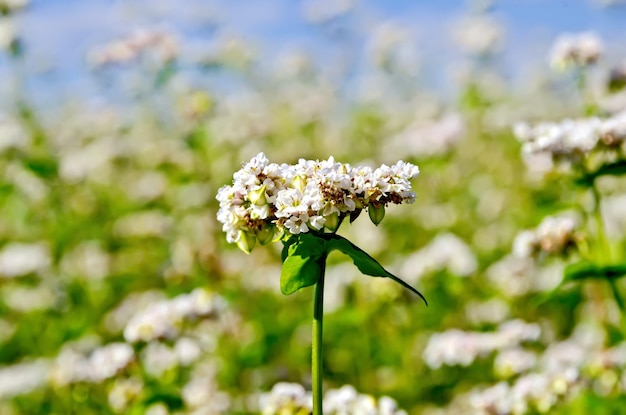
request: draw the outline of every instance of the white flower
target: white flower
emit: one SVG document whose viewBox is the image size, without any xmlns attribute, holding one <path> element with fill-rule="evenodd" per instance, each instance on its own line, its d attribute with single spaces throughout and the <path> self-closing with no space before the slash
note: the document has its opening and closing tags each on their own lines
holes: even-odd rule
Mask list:
<svg viewBox="0 0 626 415">
<path fill-rule="evenodd" d="M 550 62 L 553 67 L 558 70 L 563 70 L 572 65 L 586 66 L 595 63 L 601 55 L 604 47 L 596 34 L 592 32 L 585 32 L 578 34 L 565 34 L 558 37 L 552 47 L 550 54 Z"/>
<path fill-rule="evenodd" d="M 216 197 L 219 203 L 217 218 L 221 223 L 228 242 L 235 242 L 248 253 L 251 249 L 255 240 L 268 241 L 267 233 L 286 232 L 297 235 L 311 230 L 322 231 L 329 217 L 334 217 L 327 223 L 336 224 L 351 212 L 367 208 L 372 203 L 384 206 L 390 203 L 412 203 L 415 199 L 415 193 L 411 191 L 410 180 L 420 174 L 417 166 L 401 161 L 392 166 L 383 165 L 374 171 L 368 167 L 353 168 L 349 165 L 336 162 L 333 157 L 320 161 L 300 159 L 296 165 L 270 163 L 264 153 L 259 153 L 233 175 L 233 184 L 220 188 Z"/>
</svg>

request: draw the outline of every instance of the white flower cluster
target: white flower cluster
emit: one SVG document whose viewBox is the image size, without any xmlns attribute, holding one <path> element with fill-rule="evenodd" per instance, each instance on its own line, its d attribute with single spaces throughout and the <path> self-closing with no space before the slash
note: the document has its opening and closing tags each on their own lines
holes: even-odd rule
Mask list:
<svg viewBox="0 0 626 415">
<path fill-rule="evenodd" d="M 519 258 L 528 258 L 543 254 L 544 255 L 554 255 L 564 253 L 570 248 L 575 246 L 580 237 L 578 232 L 579 224 L 575 218 L 568 216 L 550 216 L 545 218 L 536 229 L 523 231 L 516 236 L 513 245 L 513 255 Z"/>
<path fill-rule="evenodd" d="M 43 242 L 39 243 L 28 244 L 16 242 L 12 242 L 4 246 L 0 253 L 0 278 L 12 278 L 26 275 L 32 273 L 36 273 L 44 271 L 51 265 L 51 256 L 48 248 Z"/>
<path fill-rule="evenodd" d="M 495 385 L 481 391 L 475 391 L 470 394 L 469 401 L 476 414 L 498 414 L 506 415 L 511 414 L 518 415 L 529 413 L 531 408 L 541 413 L 548 413 L 558 402 L 577 379 L 578 375 L 575 371 L 569 371 L 562 374 L 548 374 L 532 373 L 519 377 L 514 384 L 510 385 L 505 382 L 500 382 Z"/>
<path fill-rule="evenodd" d="M 389 203 L 412 203 L 416 198 L 409 181 L 420 173 L 417 166 L 401 161 L 392 166 L 383 165 L 376 169 L 368 167 L 355 167 L 334 161 L 332 157 L 324 161 L 301 160 L 295 165 L 269 163 L 265 154 L 259 153 L 234 174 L 234 184 L 222 187 L 216 196 L 221 205 L 217 215 L 229 243 L 237 243 L 242 250 L 250 252 L 257 239 L 262 243 L 269 243 L 278 234 L 285 232 L 296 234 L 304 233 L 310 230 L 318 231 L 324 228 L 335 230 L 346 216 L 356 214 L 367 208 L 375 225 L 381 221 L 385 206 Z"/>
<path fill-rule="evenodd" d="M 626 343 L 622 343 L 608 349 L 603 348 L 604 338 L 602 328 L 579 324 L 570 338 L 550 345 L 538 359 L 535 371 L 528 372 L 534 365 L 528 365 L 526 370 L 519 371 L 524 374 L 510 383 L 502 382 L 485 389 L 472 391 L 468 396 L 469 404 L 473 409 L 472 413 L 481 414 L 523 414 L 533 411 L 548 413 L 563 400 L 572 398 L 583 391 L 592 389 L 595 394 L 602 396 L 613 394 L 622 395 L 626 389 L 626 373 L 624 369 L 626 365 Z"/>
<path fill-rule="evenodd" d="M 410 154 L 419 157 L 433 157 L 445 155 L 451 151 L 459 141 L 463 138 L 465 130 L 465 123 L 462 117 L 458 114 L 448 114 L 437 120 L 427 121 L 419 120 L 414 122 L 396 136 L 390 138 L 389 142 L 385 142 L 385 146 L 390 146 L 392 151 L 398 152 L 402 151 L 405 154 Z"/>
<path fill-rule="evenodd" d="M 441 233 L 435 237 L 431 243 L 417 252 L 407 257 L 401 267 L 401 274 L 406 277 L 408 282 L 414 282 L 426 275 L 443 270 L 448 270 L 451 274 L 461 277 L 467 277 L 471 275 L 476 271 L 478 264 L 476 257 L 469 246 L 461 239 L 456 235 L 449 233 Z"/>
<path fill-rule="evenodd" d="M 537 341 L 541 332 L 539 325 L 526 323 L 520 320 L 511 320 L 500 325 L 496 332 L 467 332 L 457 329 L 453 329 L 442 333 L 438 333 L 431 336 L 423 353 L 424 360 L 429 367 L 436 369 L 444 365 L 456 365 L 469 366 L 478 356 L 485 356 L 497 350 L 504 350 L 514 348 L 524 341 Z"/>
<path fill-rule="evenodd" d="M 140 311 L 131 318 L 124 329 L 124 338 L 129 342 L 133 343 L 142 341 L 146 342 L 162 338 L 173 338 L 177 336 L 184 322 L 196 318 L 219 317 L 226 308 L 226 304 L 222 297 L 203 289 L 196 289 L 190 293 L 181 295 L 170 300 L 164 300 L 151 305 L 147 309 Z"/>
<path fill-rule="evenodd" d="M 4 399 L 28 393 L 45 385 L 48 380 L 50 364 L 49 360 L 40 359 L 35 361 L 19 363 L 9 366 L 0 367 L 0 402 Z"/>
<path fill-rule="evenodd" d="M 187 337 L 184 337 L 177 340 L 172 348 L 162 343 L 154 341 L 149 343 L 142 351 L 141 358 L 145 371 L 153 376 L 158 377 L 170 369 L 181 366 L 188 366 L 195 362 L 201 355 L 202 351 L 200 344 L 197 341 Z"/>
<path fill-rule="evenodd" d="M 562 263 L 557 261 L 549 264 L 539 264 L 534 258 L 528 257 L 519 257 L 510 253 L 498 261 L 490 265 L 486 271 L 486 276 L 492 287 L 496 288 L 504 297 L 509 298 L 523 296 L 531 292 L 540 292 L 552 290 L 562 281 L 563 271 Z"/>
<path fill-rule="evenodd" d="M 129 36 L 102 46 L 90 52 L 89 61 L 95 66 L 124 63 L 137 59 L 140 55 L 148 51 L 153 51 L 161 61 L 166 62 L 175 58 L 178 53 L 178 42 L 174 35 L 164 30 L 145 29 L 143 30 L 137 30 Z"/>
<path fill-rule="evenodd" d="M 550 62 L 552 67 L 558 70 L 563 70 L 570 66 L 586 66 L 595 63 L 601 55 L 603 50 L 603 46 L 601 41 L 595 33 L 591 32 L 585 32 L 578 34 L 566 34 L 559 36 L 553 45 L 550 54 Z"/>
<path fill-rule="evenodd" d="M 522 150 L 524 154 L 529 155 L 547 153 L 554 158 L 565 157 L 570 157 L 574 155 L 586 155 L 596 149 L 603 148 L 619 148 L 626 140 L 626 112 L 621 112 L 611 117 L 603 119 L 595 117 L 580 119 L 566 119 L 560 122 L 546 122 L 531 126 L 524 122 L 516 123 L 513 128 L 513 133 L 523 145 Z"/>
<path fill-rule="evenodd" d="M 0 0 L 0 11 L 7 12 L 11 12 L 19 10 L 25 8 L 30 2 L 30 0 Z"/>
<path fill-rule="evenodd" d="M 133 348 L 129 345 L 125 343 L 112 343 L 95 349 L 87 354 L 72 348 L 66 348 L 57 356 L 55 364 L 52 370 L 52 378 L 55 383 L 62 386 L 77 382 L 82 382 L 99 383 L 105 380 L 113 377 L 119 372 L 127 367 L 135 360 L 135 356 Z"/>
<path fill-rule="evenodd" d="M 398 409 L 397 403 L 392 398 L 385 396 L 381 397 L 378 401 L 372 396 L 358 393 L 352 385 L 345 385 L 341 388 L 328 390 L 323 398 L 324 414 L 329 415 L 406 415 L 405 411 Z M 260 404 L 263 415 L 286 414 L 299 414 L 312 413 L 312 398 L 311 393 L 306 391 L 302 385 L 293 383 L 276 383 L 269 394 L 263 394 L 260 398 Z"/>
</svg>

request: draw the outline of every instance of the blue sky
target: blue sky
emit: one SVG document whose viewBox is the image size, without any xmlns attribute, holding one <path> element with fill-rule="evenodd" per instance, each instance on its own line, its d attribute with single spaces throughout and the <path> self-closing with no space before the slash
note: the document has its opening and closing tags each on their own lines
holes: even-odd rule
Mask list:
<svg viewBox="0 0 626 415">
<path fill-rule="evenodd" d="M 303 16 L 303 5 L 312 1 L 276 0 L 117 0 L 33 0 L 29 9 L 20 16 L 18 22 L 26 44 L 26 74 L 37 86 L 37 90 L 50 89 L 44 93 L 55 98 L 88 92 L 92 85 L 86 72 L 85 58 L 89 48 L 123 36 L 135 28 L 145 26 L 166 26 L 177 32 L 183 40 L 201 45 L 214 35 L 206 21 L 216 21 L 218 30 L 239 34 L 253 41 L 270 60 L 285 50 L 303 49 L 320 55 L 333 48 L 319 27 L 309 24 Z M 626 44 L 626 7 L 599 7 L 596 0 L 495 0 L 490 13 L 506 26 L 506 46 L 504 60 L 510 68 L 544 60 L 552 40 L 561 32 L 597 31 L 606 43 L 609 54 L 615 60 L 626 58 L 622 45 Z M 473 2 L 458 0 L 424 1 L 398 0 L 357 0 L 356 21 L 363 31 L 377 22 L 390 21 L 407 28 L 416 39 L 417 53 L 421 61 L 431 62 L 433 66 L 450 64 L 449 59 L 455 56 L 449 34 L 451 25 L 470 10 Z M 0 76 L 7 71 L 7 60 L 0 58 Z M 361 33 L 357 30 L 353 42 L 358 43 Z"/>
</svg>

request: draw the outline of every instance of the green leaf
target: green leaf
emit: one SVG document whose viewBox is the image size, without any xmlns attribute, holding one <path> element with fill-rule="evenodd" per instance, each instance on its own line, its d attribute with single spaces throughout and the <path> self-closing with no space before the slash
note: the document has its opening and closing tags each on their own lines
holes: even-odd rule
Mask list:
<svg viewBox="0 0 626 415">
<path fill-rule="evenodd" d="M 564 282 L 578 280 L 593 278 L 603 278 L 609 280 L 626 276 L 626 264 L 620 264 L 600 265 L 587 261 L 581 261 L 576 263 L 570 264 L 564 269 Z"/>
<path fill-rule="evenodd" d="M 427 301 L 421 293 L 399 278 L 384 269 L 381 264 L 364 251 L 346 239 L 336 234 L 323 234 L 320 236 L 328 241 L 328 252 L 337 250 L 349 256 L 357 267 L 363 274 L 375 277 L 386 277 L 393 280 L 417 295 L 428 305 Z"/>
<path fill-rule="evenodd" d="M 349 216 L 350 220 L 349 218 L 350 223 L 353 223 L 360 215 L 362 211 L 362 209 L 357 209 L 353 211 L 352 211 Z"/>
<path fill-rule="evenodd" d="M 605 175 L 617 176 L 626 175 L 626 160 L 621 160 L 616 162 L 608 164 L 605 164 L 600 167 L 594 172 L 586 174 L 579 178 L 575 182 L 576 184 L 581 186 L 588 187 L 592 186 L 596 178 L 600 176 L 607 176 Z"/>
<path fill-rule="evenodd" d="M 283 254 L 284 258 L 280 279 L 281 292 L 286 295 L 292 294 L 300 289 L 316 284 L 320 277 L 322 272 L 322 268 L 326 259 L 326 240 L 309 233 L 292 236 L 284 242 Z"/>
</svg>

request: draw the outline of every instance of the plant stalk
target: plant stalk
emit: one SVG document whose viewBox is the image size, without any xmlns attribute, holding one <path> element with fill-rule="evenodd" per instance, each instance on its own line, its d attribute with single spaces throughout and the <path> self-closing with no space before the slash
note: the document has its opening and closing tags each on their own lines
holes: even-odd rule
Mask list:
<svg viewBox="0 0 626 415">
<path fill-rule="evenodd" d="M 323 354 L 322 345 L 323 321 L 323 296 L 326 260 L 325 256 L 320 259 L 319 265 L 321 270 L 319 279 L 315 286 L 314 311 L 313 323 L 312 350 L 312 383 L 313 405 L 313 415 L 323 415 L 322 405 L 323 399 L 322 383 L 323 377 L 323 367 L 322 358 Z"/>
<path fill-rule="evenodd" d="M 600 248 L 601 252 L 601 258 L 603 262 L 611 263 L 612 259 L 612 251 L 610 242 L 605 232 L 603 219 L 602 216 L 600 202 L 601 197 L 595 183 L 594 183 L 591 189 L 594 197 L 594 214 L 596 222 L 597 234 L 601 244 Z M 621 318 L 623 322 L 623 314 L 625 310 L 625 306 L 624 301 L 619 292 L 617 284 L 614 279 L 609 279 L 608 281 L 614 298 L 621 312 Z"/>
</svg>

